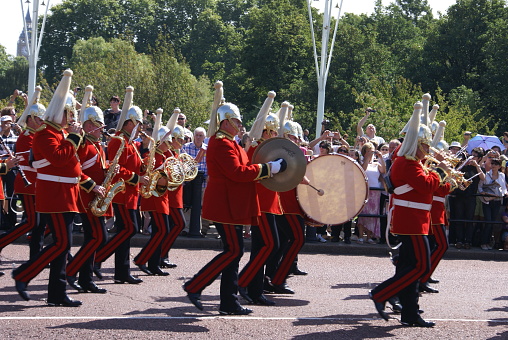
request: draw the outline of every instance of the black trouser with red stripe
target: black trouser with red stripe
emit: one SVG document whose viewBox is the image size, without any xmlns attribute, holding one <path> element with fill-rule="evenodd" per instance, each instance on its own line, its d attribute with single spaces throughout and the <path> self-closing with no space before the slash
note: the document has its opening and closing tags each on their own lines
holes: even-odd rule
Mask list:
<svg viewBox="0 0 508 340">
<path fill-rule="evenodd" d="M 79 270 L 79 278 L 78 283 L 84 288 L 88 287 L 93 283 L 92 274 L 95 254 L 98 248 L 106 243 L 106 237 L 107 233 L 105 225 L 105 221 L 104 217 L 97 217 L 87 210 L 87 213 L 82 213 L 80 214 L 82 221 L 84 236 L 84 241 L 81 248 L 67 264 L 67 276 L 75 277 Z"/>
<path fill-rule="evenodd" d="M 242 287 L 248 287 L 248 293 L 251 298 L 256 299 L 262 296 L 264 284 L 264 266 L 275 253 L 279 247 L 279 241 L 276 223 L 274 214 L 262 212 L 258 219 L 259 226 L 251 226 L 251 252 L 249 261 L 241 271 L 239 276 L 238 285 Z"/>
<path fill-rule="evenodd" d="M 305 238 L 304 231 L 305 227 L 303 218 L 301 216 L 294 214 L 286 214 L 284 215 L 276 216 L 276 220 L 279 233 L 280 243 L 280 247 L 275 257 L 276 263 L 275 271 L 272 273 L 267 273 L 271 278 L 272 284 L 277 285 L 283 284 L 286 280 L 289 273 L 293 266 L 294 261 L 305 242 Z"/>
<path fill-rule="evenodd" d="M 60 302 L 64 300 L 66 296 L 66 268 L 67 256 L 71 247 L 72 239 L 72 230 L 74 217 L 76 213 L 72 212 L 54 213 L 51 214 L 41 213 L 41 219 L 48 224 L 52 234 L 53 242 L 41 250 L 36 256 L 13 271 L 13 278 L 17 281 L 28 283 L 35 277 L 50 263 L 50 271 L 48 289 L 48 301 L 53 302 Z"/>
<path fill-rule="evenodd" d="M 374 301 L 382 303 L 394 296 L 398 296 L 403 307 L 401 317 L 401 321 L 411 323 L 415 322 L 419 315 L 418 296 L 418 286 L 421 278 L 430 272 L 430 251 L 427 235 L 397 235 L 402 244 L 399 249 L 399 257 L 395 275 L 391 278 L 383 282 L 372 290 L 372 297 Z"/>
<path fill-rule="evenodd" d="M 433 225 L 433 230 L 434 234 L 428 236 L 431 250 L 431 256 L 430 258 L 431 266 L 428 274 L 424 275 L 421 280 L 422 283 L 427 282 L 431 276 L 434 272 L 449 247 L 448 240 L 446 233 L 446 227 L 442 224 L 440 225 Z"/>
<path fill-rule="evenodd" d="M 115 219 L 115 225 L 117 232 L 113 237 L 109 239 L 107 243 L 98 251 L 95 258 L 96 262 L 103 262 L 115 252 L 115 273 L 114 278 L 117 280 L 125 280 L 130 274 L 130 266 L 129 262 L 130 248 L 130 240 L 138 231 L 138 227 L 136 214 L 136 210 L 132 209 L 127 209 L 125 205 L 117 204 L 113 204 Z"/>
<path fill-rule="evenodd" d="M 216 228 L 221 238 L 224 247 L 222 252 L 216 256 L 207 264 L 190 280 L 184 284 L 184 290 L 189 293 L 200 293 L 209 285 L 221 274 L 220 300 L 220 305 L 219 309 L 222 311 L 231 312 L 236 311 L 240 306 L 237 296 L 238 288 L 238 272 L 239 262 L 243 254 L 243 226 L 215 223 Z"/>
<path fill-rule="evenodd" d="M 0 252 L 5 247 L 13 242 L 20 237 L 34 229 L 39 221 L 40 220 L 39 215 L 35 210 L 35 195 L 18 194 L 19 199 L 21 200 L 23 205 L 26 217 L 26 220 L 12 228 L 8 231 L 0 236 Z M 33 250 L 34 255 L 40 251 L 41 246 L 40 245 Z"/>
<path fill-rule="evenodd" d="M 158 268 L 160 264 L 161 250 L 161 245 L 164 239 L 167 235 L 169 231 L 169 215 L 151 211 L 150 214 L 151 218 L 152 230 L 150 239 L 137 256 L 135 257 L 134 262 L 137 265 L 145 265 L 148 261 L 148 269 L 154 269 Z"/>
<path fill-rule="evenodd" d="M 170 214 L 169 218 L 170 230 L 169 232 L 163 241 L 161 249 L 161 258 L 168 258 L 168 253 L 177 238 L 185 227 L 185 219 L 182 208 L 170 208 Z"/>
</svg>

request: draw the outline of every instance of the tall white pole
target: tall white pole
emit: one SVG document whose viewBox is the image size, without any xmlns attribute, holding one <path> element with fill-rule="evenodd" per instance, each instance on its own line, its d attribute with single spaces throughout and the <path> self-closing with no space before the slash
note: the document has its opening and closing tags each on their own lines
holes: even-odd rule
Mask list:
<svg viewBox="0 0 508 340">
<path fill-rule="evenodd" d="M 31 30 L 30 39 L 28 39 L 28 35 L 26 22 L 26 18 L 24 14 L 23 5 L 23 0 L 20 0 L 22 9 L 23 20 L 26 40 L 28 53 L 29 72 L 28 77 L 28 96 L 30 97 L 33 93 L 35 89 L 36 83 L 37 69 L 37 65 L 40 47 L 42 42 L 42 37 L 44 32 L 44 28 L 47 15 L 48 9 L 50 5 L 50 0 L 47 0 L 46 9 L 44 15 L 43 22 L 40 33 L 38 29 L 39 5 L 39 0 L 33 0 L 33 6 L 32 25 Z"/>
<path fill-rule="evenodd" d="M 320 136 L 322 123 L 324 118 L 325 94 L 327 79 L 329 71 L 329 67 L 333 50 L 340 14 L 340 9 L 338 14 L 331 46 L 330 50 L 328 51 L 329 36 L 331 31 L 331 24 L 333 4 L 333 0 L 325 0 L 324 14 L 322 29 L 321 53 L 318 61 L 318 59 L 314 29 L 310 2 L 313 0 L 308 0 L 308 7 L 312 38 L 314 50 L 314 54 L 316 69 L 318 88 L 318 100 L 316 126 L 316 137 Z M 342 8 L 342 0 L 341 0 L 341 4 L 339 8 Z"/>
</svg>

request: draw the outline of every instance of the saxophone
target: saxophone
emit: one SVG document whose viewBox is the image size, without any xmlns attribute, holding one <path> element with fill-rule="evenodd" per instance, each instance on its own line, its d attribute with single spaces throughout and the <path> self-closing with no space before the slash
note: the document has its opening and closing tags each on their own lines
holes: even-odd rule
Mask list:
<svg viewBox="0 0 508 340">
<path fill-rule="evenodd" d="M 106 193 L 103 198 L 98 194 L 90 204 L 90 209 L 93 214 L 98 217 L 103 216 L 109 208 L 115 195 L 124 190 L 125 188 L 125 184 L 123 179 L 121 179 L 113 185 L 111 183 L 115 174 L 119 159 L 125 147 L 125 139 L 120 136 L 111 136 L 111 138 L 120 139 L 121 144 L 114 158 L 110 164 L 108 171 L 102 185 L 106 189 Z"/>
</svg>

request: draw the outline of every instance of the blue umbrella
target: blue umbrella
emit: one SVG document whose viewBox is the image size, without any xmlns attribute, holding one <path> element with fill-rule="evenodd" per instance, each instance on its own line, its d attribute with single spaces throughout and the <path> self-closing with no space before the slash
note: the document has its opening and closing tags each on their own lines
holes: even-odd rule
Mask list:
<svg viewBox="0 0 508 340">
<path fill-rule="evenodd" d="M 493 136 L 479 135 L 479 134 L 474 137 L 468 142 L 467 151 L 470 154 L 475 147 L 481 147 L 486 150 L 490 149 L 494 146 L 498 146 L 502 152 L 505 148 L 503 144 L 497 136 Z"/>
</svg>

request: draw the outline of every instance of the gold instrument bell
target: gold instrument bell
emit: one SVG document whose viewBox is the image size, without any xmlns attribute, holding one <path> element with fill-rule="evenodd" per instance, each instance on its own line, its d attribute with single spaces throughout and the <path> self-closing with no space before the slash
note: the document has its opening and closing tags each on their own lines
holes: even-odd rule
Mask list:
<svg viewBox="0 0 508 340">
<path fill-rule="evenodd" d="M 259 182 L 268 189 L 273 191 L 282 192 L 288 191 L 296 187 L 302 180 L 305 175 L 307 162 L 305 156 L 299 147 L 288 139 L 276 137 L 264 141 L 257 147 L 253 155 L 252 162 L 253 164 L 264 163 L 275 160 L 282 157 L 287 163 L 287 168 L 283 173 L 274 175 L 270 178 L 263 179 Z"/>
</svg>

